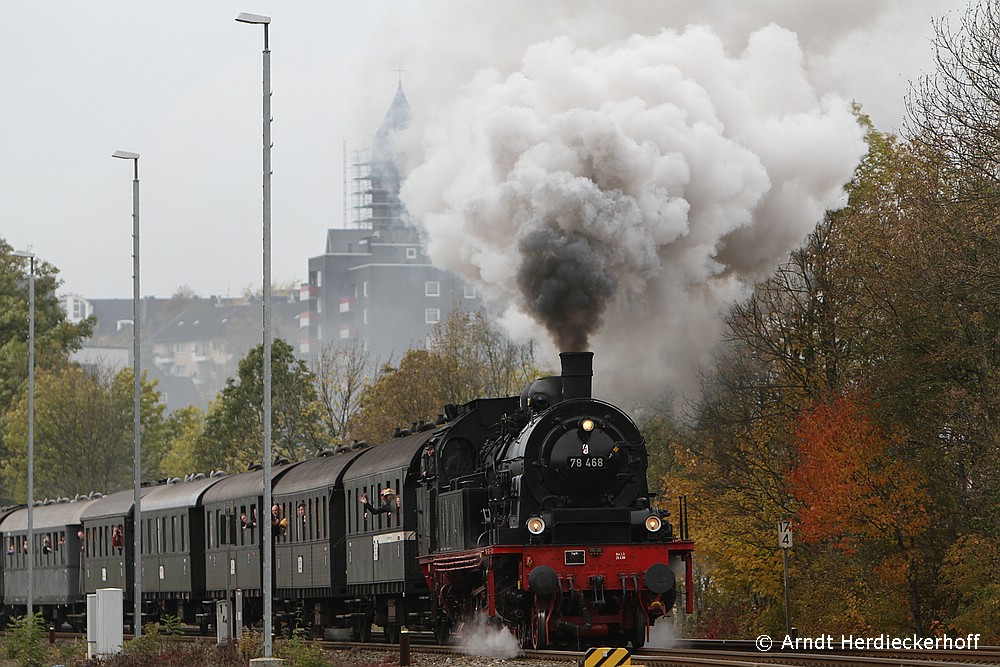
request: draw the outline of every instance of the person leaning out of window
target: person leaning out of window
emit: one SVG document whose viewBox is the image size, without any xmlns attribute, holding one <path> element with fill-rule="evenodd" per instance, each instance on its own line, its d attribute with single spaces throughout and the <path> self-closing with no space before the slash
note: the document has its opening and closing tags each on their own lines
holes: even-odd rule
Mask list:
<svg viewBox="0 0 1000 667">
<path fill-rule="evenodd" d="M 380 493 L 380 500 L 378 506 L 373 506 L 368 500 L 367 493 L 363 493 L 358 496 L 358 499 L 362 504 L 365 510 L 365 517 L 369 514 L 375 515 L 376 514 L 390 513 L 395 508 L 400 507 L 401 503 L 399 498 L 391 487 L 385 487 Z"/>
</svg>

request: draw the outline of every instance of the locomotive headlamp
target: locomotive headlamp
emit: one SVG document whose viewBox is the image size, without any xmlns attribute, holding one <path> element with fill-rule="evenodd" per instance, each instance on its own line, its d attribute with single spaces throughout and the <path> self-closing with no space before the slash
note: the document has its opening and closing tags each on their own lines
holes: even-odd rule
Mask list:
<svg viewBox="0 0 1000 667">
<path fill-rule="evenodd" d="M 533 535 L 539 535 L 546 529 L 546 523 L 541 517 L 533 516 L 528 519 L 527 526 L 528 531 Z"/>
<path fill-rule="evenodd" d="M 593 431 L 595 427 L 595 421 L 589 418 L 584 418 L 580 423 L 581 429 L 585 432 L 589 432 Z"/>
<path fill-rule="evenodd" d="M 645 520 L 645 526 L 648 531 L 652 533 L 658 532 L 662 527 L 662 521 L 659 516 L 653 515 L 649 515 Z"/>
</svg>

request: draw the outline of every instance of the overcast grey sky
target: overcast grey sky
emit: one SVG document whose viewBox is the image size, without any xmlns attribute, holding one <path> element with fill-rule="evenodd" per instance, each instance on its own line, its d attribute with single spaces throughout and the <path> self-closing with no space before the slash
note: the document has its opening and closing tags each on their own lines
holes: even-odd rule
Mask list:
<svg viewBox="0 0 1000 667">
<path fill-rule="evenodd" d="M 282 283 L 305 281 L 308 257 L 323 253 L 326 229 L 343 225 L 343 149 L 365 148 L 394 94 L 399 70 L 418 127 L 427 117 L 440 117 L 478 71 L 489 66 L 504 74 L 517 70 L 528 46 L 564 34 L 582 47 L 599 48 L 636 32 L 649 35 L 695 23 L 711 25 L 734 55 L 746 48 L 748 34 L 773 22 L 797 34 L 815 88 L 860 101 L 881 130 L 900 126 L 908 81 L 931 68 L 931 17 L 965 11 L 964 0 L 743 1 L 591 0 L 540 1 L 414 0 L 390 2 L 177 0 L 162 2 L 57 0 L 5 4 L 3 101 L 0 107 L 4 144 L 0 173 L 0 235 L 16 249 L 29 249 L 61 270 L 62 290 L 90 297 L 131 297 L 131 164 L 109 157 L 116 148 L 140 153 L 142 294 L 166 297 L 184 284 L 200 295 L 235 295 L 261 284 L 261 28 L 234 22 L 240 11 L 271 15 L 273 150 L 273 281 Z"/>
</svg>

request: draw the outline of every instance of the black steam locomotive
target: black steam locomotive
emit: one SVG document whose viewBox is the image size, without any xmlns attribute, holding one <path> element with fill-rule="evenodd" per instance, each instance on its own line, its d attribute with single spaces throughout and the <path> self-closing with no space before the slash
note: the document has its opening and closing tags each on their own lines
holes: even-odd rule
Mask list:
<svg viewBox="0 0 1000 667">
<path fill-rule="evenodd" d="M 377 625 L 391 642 L 402 630 L 432 630 L 441 642 L 481 617 L 511 630 L 526 647 L 559 643 L 627 642 L 641 647 L 654 620 L 672 609 L 681 586 L 689 593 L 693 544 L 687 538 L 683 504 L 676 532 L 665 511 L 652 505 L 646 479 L 647 451 L 635 423 L 618 407 L 591 397 L 591 353 L 563 353 L 561 376 L 536 380 L 518 397 L 479 399 L 461 406 L 447 406 L 441 423 L 420 425 L 383 444 L 342 446 L 315 459 L 272 467 L 273 508 L 263 508 L 263 474 L 259 469 L 228 477 L 195 476 L 143 488 L 139 529 L 143 530 L 142 587 L 144 622 L 169 614 L 208 629 L 215 619 L 213 602 L 241 597 L 245 625 L 262 621 L 262 551 L 270 543 L 274 550 L 274 612 L 281 627 L 306 626 L 317 636 L 351 633 L 367 641 Z M 27 544 L 26 507 L 8 511 L 0 524 L 0 535 L 8 549 L 2 566 L 5 613 L 25 613 L 28 558 L 34 558 L 34 605 L 54 622 L 82 626 L 86 595 L 106 586 L 123 588 L 127 602 L 132 600 L 134 509 L 130 491 L 104 497 L 77 498 L 34 508 L 34 545 Z"/>
</svg>

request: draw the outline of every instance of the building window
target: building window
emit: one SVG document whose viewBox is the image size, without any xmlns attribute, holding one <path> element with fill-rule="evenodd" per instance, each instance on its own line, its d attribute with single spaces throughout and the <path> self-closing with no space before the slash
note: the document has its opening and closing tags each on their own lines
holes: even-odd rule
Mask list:
<svg viewBox="0 0 1000 667">
<path fill-rule="evenodd" d="M 362 285 L 363 289 L 363 297 L 368 297 L 368 281 L 364 281 Z"/>
<path fill-rule="evenodd" d="M 367 325 L 368 323 L 368 309 L 366 308 L 367 309 L 363 309 L 363 323 Z"/>
<path fill-rule="evenodd" d="M 407 247 L 406 250 L 406 259 L 415 259 L 417 256 L 417 249 L 414 247 Z"/>
<path fill-rule="evenodd" d="M 321 270 L 316 272 L 315 277 L 315 286 L 320 287 L 322 287 L 322 272 Z"/>
<path fill-rule="evenodd" d="M 340 338 L 343 339 L 348 339 L 350 336 L 350 332 L 349 328 L 345 327 L 340 329 Z"/>
<path fill-rule="evenodd" d="M 440 322 L 440 309 L 436 308 L 426 308 L 425 311 L 425 323 L 431 324 Z"/>
<path fill-rule="evenodd" d="M 435 297 L 440 296 L 440 285 L 438 281 L 425 281 L 425 296 L 431 297 Z"/>
<path fill-rule="evenodd" d="M 464 291 L 463 296 L 467 299 L 472 299 L 476 298 L 476 289 L 474 285 L 464 285 Z"/>
</svg>

